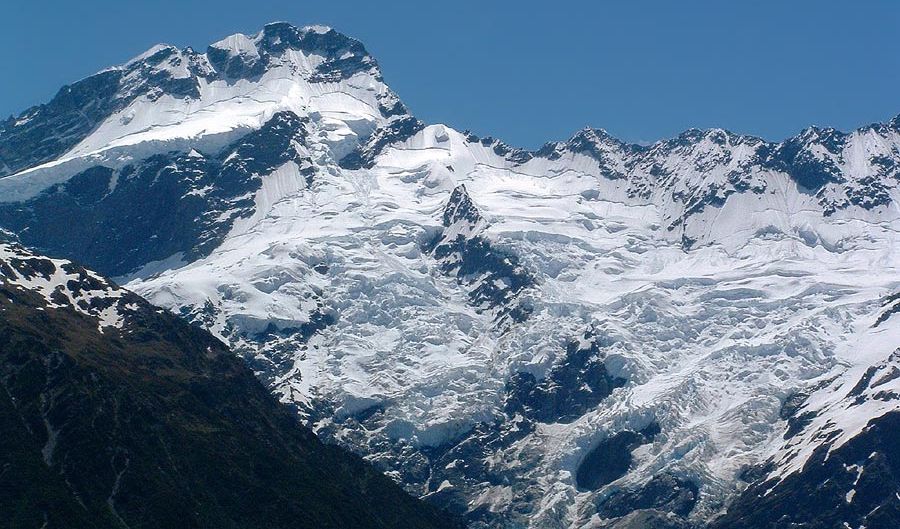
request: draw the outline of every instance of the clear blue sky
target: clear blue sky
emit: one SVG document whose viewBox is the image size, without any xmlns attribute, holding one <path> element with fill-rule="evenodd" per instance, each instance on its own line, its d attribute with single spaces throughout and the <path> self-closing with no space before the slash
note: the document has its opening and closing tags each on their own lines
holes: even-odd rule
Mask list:
<svg viewBox="0 0 900 529">
<path fill-rule="evenodd" d="M 535 147 L 548 140 L 565 138 L 583 126 L 601 127 L 626 140 L 645 141 L 671 136 L 688 127 L 721 127 L 774 139 L 785 137 L 812 123 L 847 129 L 900 114 L 900 1 L 618 1 L 493 1 L 205 0 L 115 1 L 7 0 L 0 5 L 0 60 L 4 73 L 0 88 L 0 116 L 11 115 L 50 98 L 61 85 L 128 59 L 159 41 L 204 50 L 207 44 L 234 32 L 254 33 L 267 21 L 284 20 L 300 25 L 322 22 L 361 40 L 381 64 L 387 81 L 419 118 L 501 138 L 514 145 Z"/>
</svg>

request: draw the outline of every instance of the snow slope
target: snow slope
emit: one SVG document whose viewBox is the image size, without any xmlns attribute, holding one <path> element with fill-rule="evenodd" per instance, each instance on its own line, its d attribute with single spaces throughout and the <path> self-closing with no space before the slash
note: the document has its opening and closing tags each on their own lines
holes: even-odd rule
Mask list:
<svg viewBox="0 0 900 529">
<path fill-rule="evenodd" d="M 46 309 L 70 308 L 97 321 L 97 328 L 102 334 L 107 328 L 123 329 L 129 317 L 144 308 L 138 304 L 139 298 L 96 274 L 66 260 L 48 258 L 38 255 L 15 243 L 0 240 L 0 281 L 19 290 L 33 292 L 43 297 Z"/>
</svg>

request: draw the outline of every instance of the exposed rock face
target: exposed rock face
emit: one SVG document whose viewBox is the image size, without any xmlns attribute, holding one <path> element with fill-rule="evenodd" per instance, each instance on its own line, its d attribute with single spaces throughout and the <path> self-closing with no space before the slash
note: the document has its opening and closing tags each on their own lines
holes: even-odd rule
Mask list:
<svg viewBox="0 0 900 529">
<path fill-rule="evenodd" d="M 610 483 L 624 476 L 628 471 L 632 462 L 632 452 L 639 446 L 652 442 L 653 438 L 659 431 L 659 424 L 652 423 L 639 432 L 625 430 L 621 431 L 602 441 L 588 452 L 577 468 L 576 483 L 580 489 L 597 490 Z M 631 510 L 619 513 L 620 517 Z M 615 506 L 612 511 L 617 512 Z"/>
<path fill-rule="evenodd" d="M 531 373 L 521 372 L 511 375 L 507 385 L 506 414 L 513 416 L 518 412 L 528 418 L 544 423 L 570 423 L 597 406 L 617 388 L 626 384 L 627 380 L 610 375 L 605 365 L 599 339 L 587 332 L 578 340 L 569 342 L 566 347 L 566 354 L 562 361 L 551 369 L 545 378 L 538 380 Z"/>
<path fill-rule="evenodd" d="M 309 154 L 301 147 L 307 134 L 305 121 L 289 111 L 275 115 L 258 130 L 250 133 L 217 153 L 208 155 L 193 150 L 187 153 L 172 152 L 154 155 L 118 169 L 102 166 L 90 167 L 24 203 L 0 204 L 0 223 L 20 233 L 22 242 L 43 247 L 91 264 L 107 274 L 121 277 L 148 263 L 179 255 L 182 262 L 190 262 L 204 256 L 221 243 L 237 219 L 251 217 L 255 210 L 254 194 L 262 187 L 262 176 L 271 174 L 289 162 L 303 180 L 297 183 L 302 186 L 311 185 L 313 172 Z"/>
<path fill-rule="evenodd" d="M 531 309 L 526 301 L 518 299 L 524 290 L 535 285 L 536 279 L 521 265 L 515 253 L 499 249 L 482 233 L 486 223 L 462 185 L 453 190 L 442 215 L 443 228 L 424 249 L 430 253 L 438 260 L 444 273 L 455 277 L 460 284 L 469 290 L 468 295 L 474 306 L 484 309 L 496 310 L 501 318 L 507 317 L 517 322 L 524 321 Z"/>
<path fill-rule="evenodd" d="M 830 528 L 842 525 L 853 527 L 884 528 L 896 527 L 900 522 L 900 499 L 896 496 L 900 486 L 900 443 L 897 432 L 900 427 L 900 413 L 892 412 L 869 422 L 862 433 L 835 450 L 830 450 L 831 444 L 826 440 L 817 448 L 801 470 L 783 479 L 764 480 L 754 484 L 738 497 L 724 516 L 711 525 L 715 528 L 756 529 L 771 529 L 801 526 L 816 529 Z"/>
<path fill-rule="evenodd" d="M 688 480 L 667 474 L 661 474 L 653 478 L 638 489 L 622 490 L 614 492 L 599 504 L 599 511 L 605 518 L 614 518 L 623 517 L 633 512 L 650 510 L 665 513 L 671 513 L 683 518 L 687 517 L 690 513 L 697 501 L 699 491 L 697 485 Z"/>
</svg>

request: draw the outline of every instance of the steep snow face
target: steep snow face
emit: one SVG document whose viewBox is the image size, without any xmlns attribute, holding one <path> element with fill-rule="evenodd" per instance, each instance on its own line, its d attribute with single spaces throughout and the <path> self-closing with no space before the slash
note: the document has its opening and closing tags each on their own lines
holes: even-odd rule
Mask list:
<svg viewBox="0 0 900 529">
<path fill-rule="evenodd" d="M 84 260 L 156 303 L 204 326 L 235 347 L 279 397 L 292 405 L 321 434 L 368 457 L 417 494 L 466 515 L 473 526 L 598 527 L 627 516 L 674 513 L 669 525 L 710 519 L 752 480 L 777 484 L 801 471 L 818 446 L 837 450 L 898 405 L 894 372 L 898 337 L 900 120 L 850 133 L 812 129 L 778 145 L 721 130 L 691 131 L 648 147 L 628 145 L 592 128 L 532 153 L 414 119 L 383 83 L 375 64 L 358 42 L 326 29 L 273 24 L 254 36 L 234 35 L 210 46 L 205 54 L 174 50 L 182 63 L 166 63 L 167 76 L 196 80 L 196 95 L 136 97 L 58 158 L 0 180 L 0 222 L 17 230 L 25 242 Z M 47 223 L 45 219 L 74 211 L 101 220 L 114 243 L 87 244 L 100 236 L 83 226 Z M 149 203 L 172 215 L 122 208 Z"/>
</svg>

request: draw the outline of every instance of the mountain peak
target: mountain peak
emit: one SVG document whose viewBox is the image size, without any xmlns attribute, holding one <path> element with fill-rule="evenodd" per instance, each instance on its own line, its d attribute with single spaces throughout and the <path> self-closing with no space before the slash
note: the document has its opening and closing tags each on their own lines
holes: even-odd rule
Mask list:
<svg viewBox="0 0 900 529">
<path fill-rule="evenodd" d="M 900 114 L 896 115 L 893 119 L 889 121 L 889 126 L 896 130 L 900 133 Z"/>
<path fill-rule="evenodd" d="M 177 47 L 166 43 L 157 43 L 149 48 L 145 51 L 129 60 L 124 65 L 126 68 L 130 66 L 150 59 L 158 55 L 162 52 L 170 53 L 174 51 L 178 51 Z"/>
<path fill-rule="evenodd" d="M 596 145 L 601 144 L 624 145 L 624 143 L 610 134 L 604 129 L 600 128 L 584 127 L 573 135 L 567 142 L 570 145 L 576 144 L 582 142 L 588 142 Z"/>
<path fill-rule="evenodd" d="M 334 29 L 330 26 L 317 24 L 300 26 L 297 25 L 285 20 L 276 20 L 264 24 L 261 30 L 262 32 L 271 31 L 295 31 L 299 32 L 310 31 L 315 31 L 321 33 L 325 33 Z"/>
<path fill-rule="evenodd" d="M 370 70 L 378 77 L 377 64 L 360 42 L 329 27 L 319 25 L 298 27 L 286 22 L 273 22 L 265 25 L 258 33 L 251 36 L 239 33 L 227 37 L 210 45 L 207 50 L 207 57 L 214 68 L 231 78 L 252 78 L 262 75 L 269 67 L 285 62 L 278 59 L 288 50 L 299 51 L 304 54 L 317 56 L 321 58 L 316 67 L 312 80 L 334 81 L 347 78 L 358 72 Z"/>
<path fill-rule="evenodd" d="M 483 220 L 481 215 L 477 207 L 471 199 L 466 189 L 465 185 L 461 184 L 454 188 L 443 213 L 443 223 L 445 227 L 450 227 L 464 221 L 468 225 L 474 227 Z"/>
</svg>

